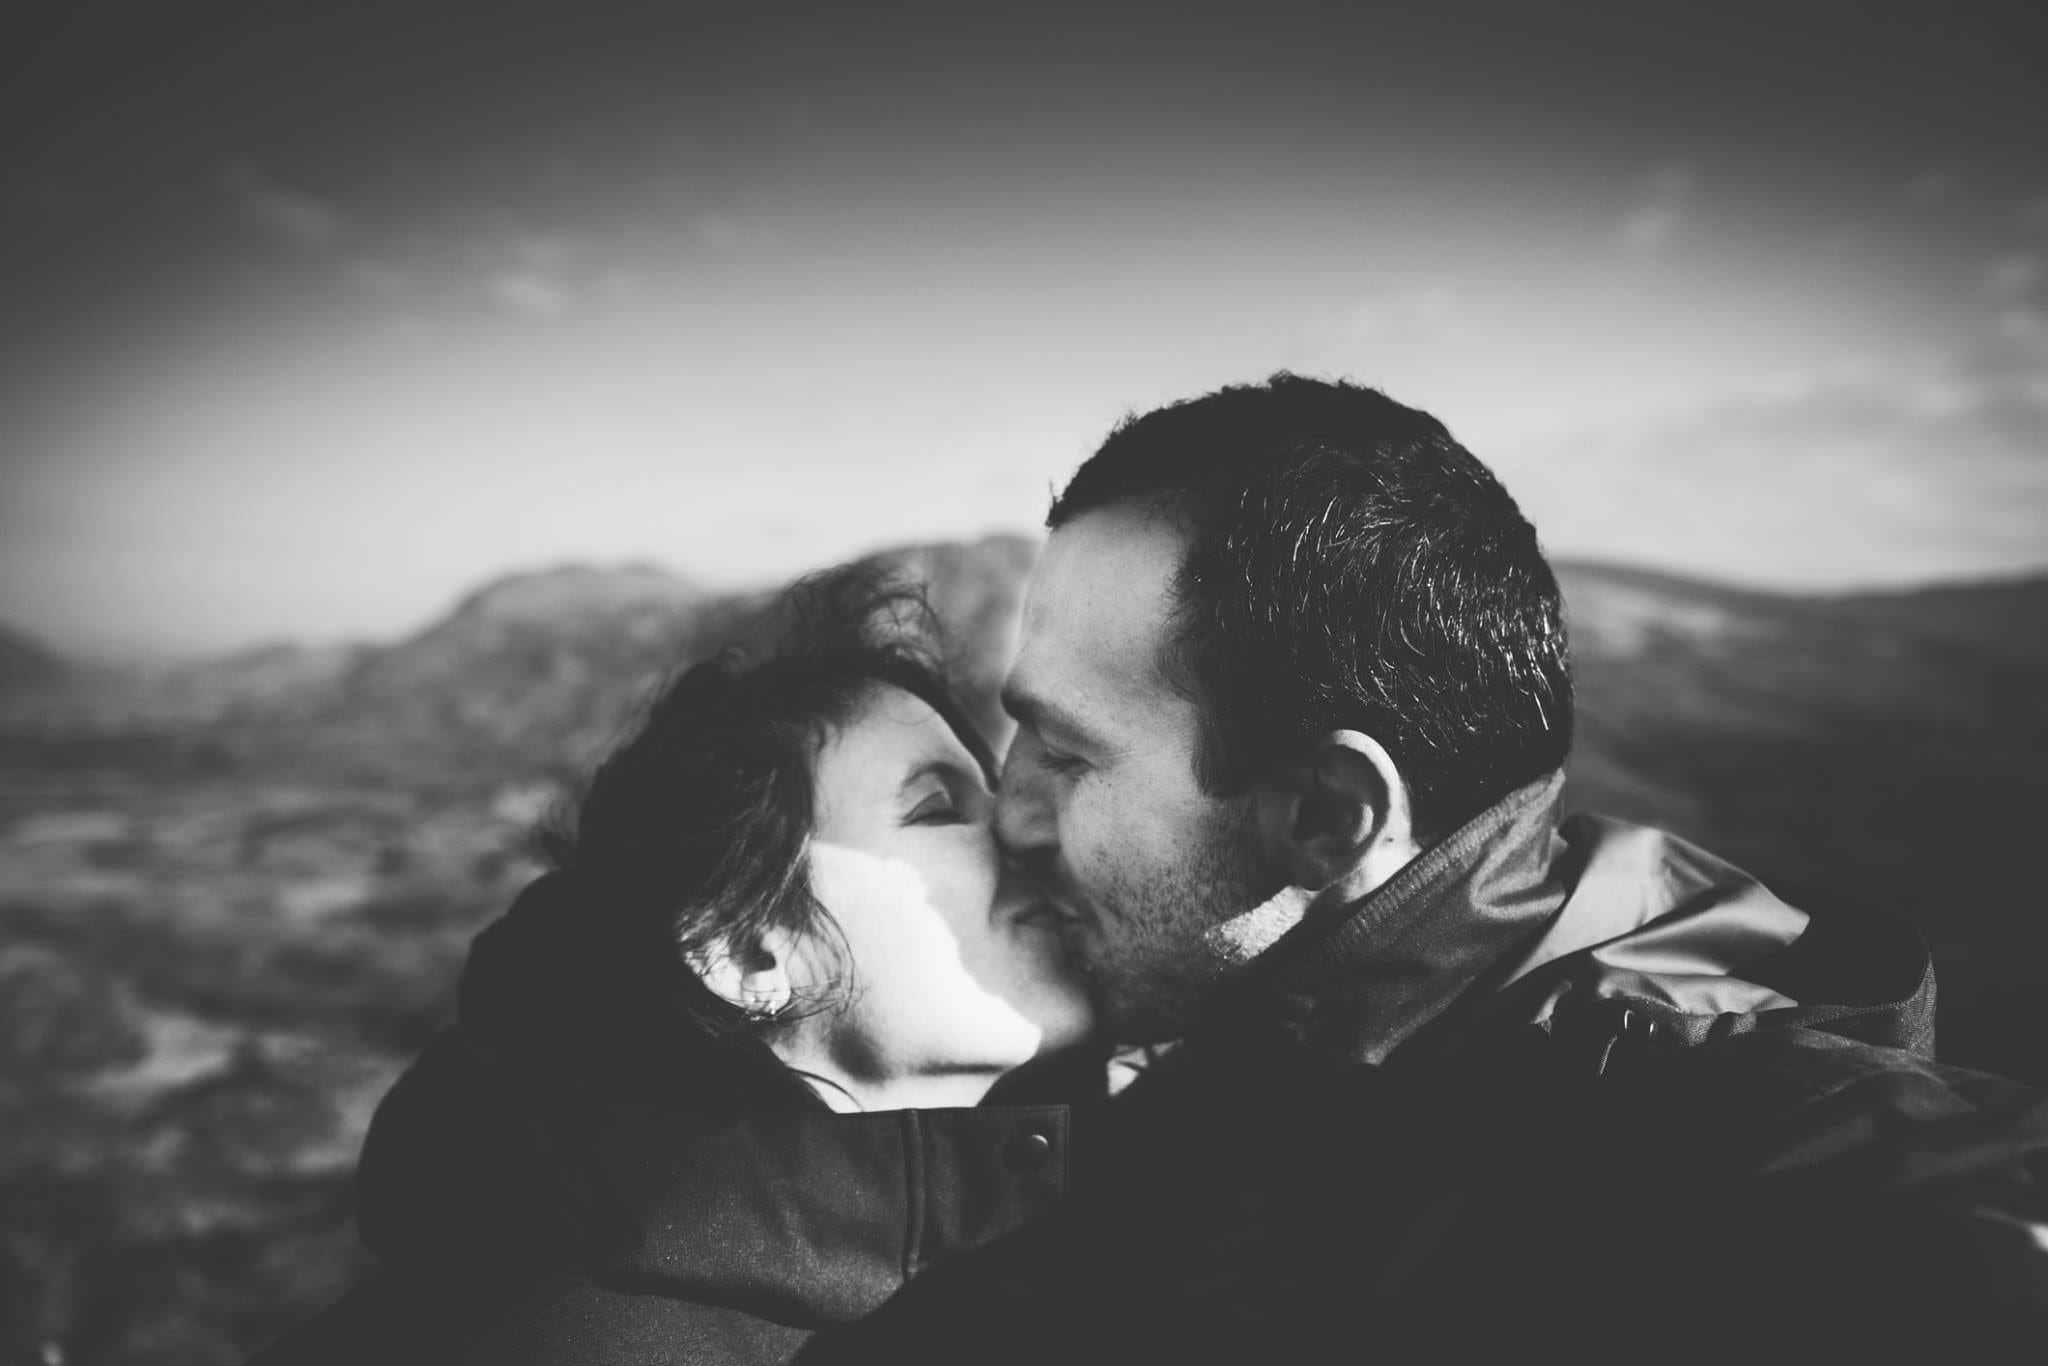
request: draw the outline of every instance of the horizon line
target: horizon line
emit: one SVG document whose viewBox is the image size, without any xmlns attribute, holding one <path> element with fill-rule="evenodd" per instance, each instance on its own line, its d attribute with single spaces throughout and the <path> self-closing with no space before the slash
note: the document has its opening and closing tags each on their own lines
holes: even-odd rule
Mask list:
<svg viewBox="0 0 2048 1366">
<path fill-rule="evenodd" d="M 0 637 L 67 665 L 115 668 L 171 667 L 219 661 L 276 650 L 310 651 L 389 648 L 432 630 L 476 598 L 515 580 L 591 571 L 607 574 L 654 571 L 716 599 L 773 591 L 826 564 L 759 579 L 719 581 L 644 553 L 619 558 L 565 557 L 508 566 L 490 572 L 416 619 L 415 624 L 384 633 L 304 634 L 253 634 L 237 642 L 219 645 L 154 645 L 139 641 L 73 639 L 70 643 L 0 615 Z M 1545 556 L 1561 577 L 1570 571 L 1652 578 L 1689 587 L 1784 600 L 1829 601 L 1907 596 L 1951 590 L 1997 590 L 2048 580 L 2048 559 L 2031 566 L 1951 576 L 1819 586 L 1795 586 L 1598 555 L 1557 554 Z M 873 556 L 941 546 L 969 546 L 1002 539 L 1042 542 L 1044 531 L 991 530 L 973 536 L 889 542 L 833 563 L 848 563 Z"/>
</svg>

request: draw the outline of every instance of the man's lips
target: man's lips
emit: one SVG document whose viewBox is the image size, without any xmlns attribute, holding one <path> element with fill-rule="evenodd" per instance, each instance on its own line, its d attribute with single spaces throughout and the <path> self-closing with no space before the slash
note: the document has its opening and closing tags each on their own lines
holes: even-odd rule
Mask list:
<svg viewBox="0 0 2048 1366">
<path fill-rule="evenodd" d="M 1040 900 L 1019 911 L 1013 918 L 1012 924 L 1042 926 L 1056 930 L 1062 929 L 1071 924 L 1076 923 L 1074 918 L 1049 902 Z"/>
<path fill-rule="evenodd" d="M 1019 924 L 1039 924 L 1062 930 L 1077 928 L 1090 924 L 1092 918 L 1081 911 L 1047 885 L 1049 878 L 1012 867 L 1005 874 L 1014 895 L 1024 902 L 1011 915 L 1012 922 Z"/>
<path fill-rule="evenodd" d="M 1049 896 L 1043 896 L 1033 912 L 1062 928 L 1070 929 L 1079 928 L 1091 923 L 1090 918 L 1066 903 Z"/>
<path fill-rule="evenodd" d="M 1063 933 L 1085 924 L 1084 918 L 1068 906 L 1039 889 L 1035 890 L 1009 914 L 1008 919 L 1013 926 L 1038 928 Z"/>
<path fill-rule="evenodd" d="M 1033 908 L 1013 916 L 1010 925 L 1015 930 L 1048 930 L 1056 935 L 1068 925 L 1054 908 L 1035 904 Z"/>
</svg>

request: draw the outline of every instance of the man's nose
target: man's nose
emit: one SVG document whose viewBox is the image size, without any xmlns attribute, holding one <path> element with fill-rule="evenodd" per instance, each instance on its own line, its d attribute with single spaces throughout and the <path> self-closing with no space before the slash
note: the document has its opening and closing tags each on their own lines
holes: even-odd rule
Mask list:
<svg viewBox="0 0 2048 1366">
<path fill-rule="evenodd" d="M 1046 799 L 1043 776 L 1017 746 L 1013 745 L 1000 771 L 996 794 L 993 830 L 1000 852 L 1013 860 L 1056 843 L 1050 804 Z"/>
</svg>

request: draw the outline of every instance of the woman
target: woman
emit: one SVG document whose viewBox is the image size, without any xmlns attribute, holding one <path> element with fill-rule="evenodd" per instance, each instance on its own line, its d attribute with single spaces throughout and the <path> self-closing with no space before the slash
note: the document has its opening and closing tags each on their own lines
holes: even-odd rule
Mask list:
<svg viewBox="0 0 2048 1366">
<path fill-rule="evenodd" d="M 273 1363 L 355 1360 L 744 1363 L 787 1360 L 814 1328 L 863 1315 L 931 1260 L 1051 1214 L 1064 1199 L 1068 1108 L 1062 1104 L 981 1104 L 1008 1068 L 1083 1042 L 1092 1018 L 1050 913 L 1001 877 L 991 834 L 991 754 L 931 665 L 901 634 L 903 597 L 843 570 L 787 598 L 782 645 L 756 658 L 732 651 L 680 674 L 654 702 L 642 726 L 595 771 L 570 823 L 543 838 L 553 868 L 475 942 L 461 984 L 458 1019 L 398 1083 L 375 1116 L 359 1170 L 359 1228 L 382 1265 L 368 1282 L 262 1359 Z M 1030 1070 L 1051 1094 L 1100 1095 L 1101 1057 L 1082 1050 Z"/>
</svg>

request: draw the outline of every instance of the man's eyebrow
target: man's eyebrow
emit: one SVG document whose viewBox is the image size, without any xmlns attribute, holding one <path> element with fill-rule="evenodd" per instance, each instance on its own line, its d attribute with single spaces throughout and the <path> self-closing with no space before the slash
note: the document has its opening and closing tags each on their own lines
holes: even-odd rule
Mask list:
<svg viewBox="0 0 2048 1366">
<path fill-rule="evenodd" d="M 999 696 L 1005 712 L 1020 724 L 1042 731 L 1052 729 L 1064 737 L 1078 742 L 1087 739 L 1089 733 L 1069 715 L 1042 697 L 1014 686 L 1006 685 Z"/>
</svg>

